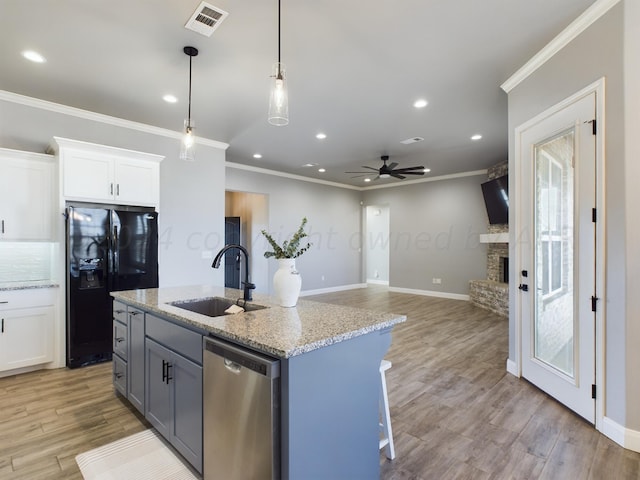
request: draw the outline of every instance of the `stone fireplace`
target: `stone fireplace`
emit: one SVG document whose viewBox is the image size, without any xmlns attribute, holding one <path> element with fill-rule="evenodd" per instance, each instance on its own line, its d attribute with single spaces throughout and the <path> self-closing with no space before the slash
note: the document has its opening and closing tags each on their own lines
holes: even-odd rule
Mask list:
<svg viewBox="0 0 640 480">
<path fill-rule="evenodd" d="M 487 243 L 487 278 L 483 280 L 471 280 L 469 286 L 471 302 L 479 306 L 490 310 L 502 316 L 508 316 L 508 280 L 509 251 L 508 238 L 508 224 L 488 225 L 488 233 L 480 236 L 480 243 Z M 488 180 L 507 174 L 507 163 L 505 162 L 488 169 Z"/>
</svg>

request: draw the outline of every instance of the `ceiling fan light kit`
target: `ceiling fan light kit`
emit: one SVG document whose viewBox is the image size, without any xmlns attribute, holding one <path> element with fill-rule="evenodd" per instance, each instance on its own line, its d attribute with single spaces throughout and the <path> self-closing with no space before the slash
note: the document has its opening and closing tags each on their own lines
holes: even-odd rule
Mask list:
<svg viewBox="0 0 640 480">
<path fill-rule="evenodd" d="M 273 64 L 271 88 L 269 104 L 268 121 L 271 124 L 277 126 L 285 126 L 289 124 L 288 96 L 286 80 L 286 70 L 284 64 L 281 63 L 281 1 L 278 0 L 278 61 Z"/>
<path fill-rule="evenodd" d="M 405 179 L 407 175 L 424 175 L 425 171 L 425 166 L 416 166 L 397 169 L 398 163 L 394 162 L 388 165 L 389 155 L 384 155 L 380 158 L 383 162 L 383 166 L 378 169 L 370 166 L 363 166 L 362 168 L 378 172 L 378 175 L 372 180 L 383 179 L 387 179 L 391 177 L 399 179 Z M 357 172 L 346 172 L 344 173 L 357 174 L 351 178 L 354 178 L 371 175 L 371 172 Z"/>
<path fill-rule="evenodd" d="M 181 146 L 179 158 L 184 161 L 195 161 L 195 138 L 193 132 L 194 123 L 191 119 L 191 97 L 192 75 L 192 58 L 198 55 L 198 51 L 196 47 L 186 46 L 183 49 L 184 53 L 189 56 L 189 82 L 188 105 L 188 116 L 184 123 L 184 135 L 181 142 Z"/>
</svg>

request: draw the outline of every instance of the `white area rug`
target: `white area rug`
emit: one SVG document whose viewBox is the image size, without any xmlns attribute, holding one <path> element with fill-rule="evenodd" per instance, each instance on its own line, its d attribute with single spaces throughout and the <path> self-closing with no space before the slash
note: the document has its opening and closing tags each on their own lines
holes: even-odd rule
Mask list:
<svg viewBox="0 0 640 480">
<path fill-rule="evenodd" d="M 85 480 L 196 480 L 200 478 L 193 474 L 164 442 L 154 429 L 149 429 L 76 456 L 76 461 Z"/>
</svg>

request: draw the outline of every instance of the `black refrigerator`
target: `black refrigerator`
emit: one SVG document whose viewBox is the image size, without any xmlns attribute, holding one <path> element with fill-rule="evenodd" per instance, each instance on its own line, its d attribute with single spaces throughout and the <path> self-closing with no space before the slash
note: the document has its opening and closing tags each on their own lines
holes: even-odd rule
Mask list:
<svg viewBox="0 0 640 480">
<path fill-rule="evenodd" d="M 157 213 L 151 208 L 135 207 L 120 207 L 107 208 L 79 205 L 68 205 L 66 209 L 66 229 L 67 289 L 66 362 L 68 367 L 73 368 L 109 360 L 112 356 L 112 302 L 111 291 L 149 288 L 158 287 L 158 232 Z"/>
</svg>

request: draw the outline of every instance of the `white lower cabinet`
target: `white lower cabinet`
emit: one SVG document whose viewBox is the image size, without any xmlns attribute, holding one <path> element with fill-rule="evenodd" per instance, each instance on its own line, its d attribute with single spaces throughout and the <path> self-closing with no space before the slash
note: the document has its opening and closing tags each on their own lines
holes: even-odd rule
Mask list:
<svg viewBox="0 0 640 480">
<path fill-rule="evenodd" d="M 53 331 L 55 312 L 52 299 L 48 292 L 39 292 L 26 290 L 0 292 L 0 372 L 47 363 L 53 361 L 54 340 Z"/>
</svg>

